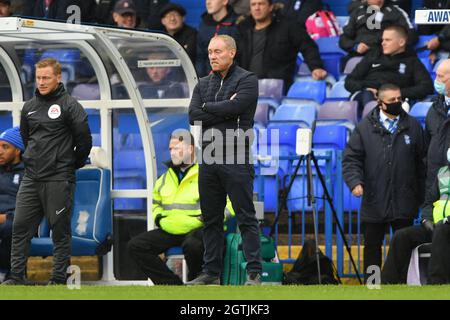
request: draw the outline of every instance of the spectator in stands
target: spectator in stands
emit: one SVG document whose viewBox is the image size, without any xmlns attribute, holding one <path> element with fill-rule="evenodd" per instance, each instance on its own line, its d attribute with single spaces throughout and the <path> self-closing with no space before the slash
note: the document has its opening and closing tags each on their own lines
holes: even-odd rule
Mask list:
<svg viewBox="0 0 450 320">
<path fill-rule="evenodd" d="M 290 19 L 297 21 L 304 29 L 305 23 L 309 16 L 322 9 L 323 3 L 322 5 L 322 0 L 286 0 L 283 10 L 283 15 Z"/>
<path fill-rule="evenodd" d="M 343 66 L 349 58 L 356 56 L 363 56 L 373 49 L 377 50 L 381 41 L 382 31 L 385 27 L 393 24 L 402 26 L 408 30 L 408 45 L 412 45 L 416 43 L 418 38 L 413 25 L 410 21 L 406 12 L 398 7 L 385 2 L 385 0 L 368 0 L 352 11 L 347 25 L 344 27 L 343 32 L 339 40 L 339 46 L 350 54 L 344 60 Z M 369 6 L 381 8 L 378 12 L 369 8 Z"/>
<path fill-rule="evenodd" d="M 177 98 L 181 98 L 185 97 L 182 86 L 177 82 L 171 81 L 169 77 L 172 67 L 168 67 L 160 66 L 165 64 L 171 55 L 167 52 L 159 51 L 161 52 L 153 52 L 149 54 L 147 58 L 148 62 L 157 64 L 154 66 L 145 68 L 149 80 L 144 85 L 139 87 L 141 94 L 144 99 L 158 98 L 160 99 Z"/>
<path fill-rule="evenodd" d="M 392 5 L 396 5 L 405 11 L 405 13 L 409 16 L 411 13 L 411 0 L 386 0 L 386 3 L 388 3 Z M 355 9 L 356 9 L 363 4 L 369 0 L 353 0 L 349 3 L 348 8 L 348 12 L 350 16 L 353 11 Z M 424 0 L 424 4 L 426 1 L 428 0 Z M 430 1 L 434 1 L 436 0 L 432 0 Z M 439 0 L 437 1 L 441 1 L 443 0 Z"/>
<path fill-rule="evenodd" d="M 198 185 L 199 166 L 196 162 L 194 140 L 189 131 L 185 130 L 177 130 L 171 135 L 169 146 L 171 161 L 167 163 L 168 169 L 155 183 L 153 191 L 153 206 L 152 213 L 156 228 L 141 234 L 131 240 L 128 244 L 128 249 L 131 256 L 137 263 L 141 270 L 152 280 L 154 284 L 179 285 L 183 284 L 180 278 L 172 272 L 160 258 L 159 255 L 174 246 L 181 246 L 188 266 L 188 280 L 194 279 L 201 271 L 203 251 L 202 230 L 203 225 L 200 207 Z"/>
<path fill-rule="evenodd" d="M 441 167 L 434 179 L 433 185 L 426 191 L 425 203 L 422 212 L 422 220 L 421 225 L 413 226 L 400 230 L 395 233 L 390 243 L 388 255 L 382 273 L 382 282 L 388 284 L 401 284 L 407 282 L 408 270 L 413 249 L 422 244 L 431 242 L 431 257 L 428 266 L 428 284 L 450 284 L 450 252 L 448 245 L 450 238 L 450 206 L 446 206 L 450 196 L 449 180 L 450 178 L 450 147 L 446 153 L 446 158 L 447 164 Z"/>
<path fill-rule="evenodd" d="M 185 17 L 186 13 L 185 9 L 181 6 L 176 4 L 168 4 L 162 8 L 160 14 L 161 22 L 164 27 L 166 32 L 169 34 L 182 45 L 188 54 L 192 62 L 195 64 L 196 59 L 197 41 L 197 30 L 185 24 Z"/>
<path fill-rule="evenodd" d="M 408 99 L 411 105 L 412 101 L 424 98 L 428 95 L 433 93 L 433 84 L 430 75 L 414 51 L 406 48 L 407 36 L 407 31 L 401 26 L 391 26 L 384 29 L 382 40 L 382 50 L 378 51 L 373 51 L 365 56 L 363 59 L 345 79 L 345 88 L 353 94 L 351 99 L 357 101 L 359 105 L 358 114 L 360 118 L 364 107 L 370 101 L 376 100 L 377 91 L 380 86 L 386 83 L 393 83 L 400 87 L 403 99 Z"/>
<path fill-rule="evenodd" d="M 254 118 L 258 95 L 258 80 L 256 75 L 237 66 L 234 62 L 237 48 L 234 39 L 227 35 L 219 35 L 211 39 L 208 49 L 213 74 L 200 79 L 194 90 L 189 108 L 189 120 L 191 125 L 202 125 L 202 143 L 203 161 L 200 165 L 199 182 L 200 202 L 204 224 L 203 237 L 205 245 L 204 262 L 202 274 L 187 284 L 194 285 L 219 284 L 223 266 L 223 218 L 227 195 L 232 203 L 243 239 L 243 249 L 247 264 L 247 285 L 260 285 L 262 268 L 261 259 L 261 247 L 258 223 L 253 202 L 253 189 L 254 171 L 251 152 Z"/>
<path fill-rule="evenodd" d="M 61 81 L 61 66 L 59 62 L 50 58 L 39 61 L 36 65 L 36 89 L 35 97 L 25 103 L 21 112 L 20 130 L 25 148 L 23 156 L 25 167 L 25 174 L 18 193 L 13 227 L 11 261 L 11 277 L 2 284 L 11 285 L 23 285 L 25 281 L 25 271 L 31 239 L 37 231 L 41 221 L 44 216 L 48 219 L 51 231 L 53 243 L 53 273 L 49 284 L 66 284 L 67 270 L 70 264 L 71 236 L 71 215 L 75 185 L 75 170 L 84 166 L 92 145 L 92 140 L 86 113 L 81 105 L 67 93 Z"/>
<path fill-rule="evenodd" d="M 367 272 L 369 266 L 376 266 L 381 267 L 381 248 L 383 239 L 389 225 L 396 231 L 407 226 L 411 226 L 424 197 L 425 169 L 424 158 L 427 151 L 422 128 L 419 122 L 405 112 L 402 108 L 401 88 L 392 84 L 385 84 L 379 88 L 378 97 L 379 108 L 375 108 L 371 113 L 360 122 L 354 131 L 344 151 L 343 160 L 343 175 L 346 183 L 354 196 L 362 197 L 361 212 L 361 219 L 363 223 L 364 243 L 364 265 L 365 279 L 370 276 Z"/>
<path fill-rule="evenodd" d="M 202 20 L 199 26 L 197 44 L 197 56 L 196 69 L 199 76 L 200 77 L 208 75 L 211 70 L 208 58 L 208 44 L 212 37 L 222 34 L 226 34 L 235 38 L 237 31 L 235 23 L 237 17 L 232 8 L 228 3 L 228 0 L 206 0 L 206 12 L 202 14 Z"/>
<path fill-rule="evenodd" d="M 434 83 L 435 91 L 439 94 L 437 98 L 435 98 L 427 114 L 425 124 L 425 135 L 428 146 L 427 163 L 427 174 L 426 189 L 428 190 L 432 187 L 439 169 L 447 164 L 446 159 L 446 153 L 449 146 L 450 148 L 450 118 L 449 114 L 450 98 L 450 59 L 446 59 L 440 64 L 436 71 L 436 78 Z"/>
<path fill-rule="evenodd" d="M 1 277 L 0 282 L 7 278 L 10 270 L 11 248 L 11 244 L 13 220 L 16 202 L 16 197 L 24 171 L 24 166 L 21 157 L 24 147 L 19 128 L 15 127 L 7 130 L 0 134 L 0 271 Z"/>
<path fill-rule="evenodd" d="M 238 60 L 239 65 L 243 68 L 253 72 L 260 78 L 270 78 L 283 79 L 286 92 L 292 83 L 296 67 L 296 62 L 298 51 L 301 52 L 308 66 L 312 72 L 312 77 L 316 80 L 324 79 L 328 74 L 323 68 L 323 64 L 316 44 L 309 36 L 305 29 L 299 27 L 297 23 L 289 21 L 280 17 L 280 11 L 274 8 L 273 0 L 250 0 L 251 16 L 238 25 L 238 46 L 240 50 Z"/>
<path fill-rule="evenodd" d="M 229 3 L 233 9 L 236 14 L 240 16 L 243 15 L 245 16 L 249 15 L 250 11 L 250 7 L 249 0 L 229 0 Z"/>
<path fill-rule="evenodd" d="M 133 29 L 138 26 L 136 6 L 132 0 L 120 0 L 116 2 L 112 15 L 113 20 L 118 27 L 125 28 Z"/>
<path fill-rule="evenodd" d="M 445 25 L 441 30 L 435 38 L 433 38 L 426 43 L 426 48 L 431 51 L 429 58 L 431 63 L 435 63 L 438 57 L 438 52 L 440 56 L 444 55 L 449 58 L 450 50 L 450 25 Z"/>
<path fill-rule="evenodd" d="M 0 17 L 8 17 L 12 15 L 11 8 L 11 1 L 9 0 L 0 0 Z"/>
<path fill-rule="evenodd" d="M 70 6 L 75 5 L 81 8 L 81 0 L 26 0 L 26 3 L 24 7 L 23 15 L 56 20 L 66 21 L 73 15 L 72 11 L 67 12 L 67 10 Z"/>
</svg>

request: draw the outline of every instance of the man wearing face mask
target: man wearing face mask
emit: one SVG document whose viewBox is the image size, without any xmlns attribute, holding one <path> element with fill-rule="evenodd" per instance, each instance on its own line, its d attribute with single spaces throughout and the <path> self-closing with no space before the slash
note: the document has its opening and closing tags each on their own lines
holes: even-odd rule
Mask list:
<svg viewBox="0 0 450 320">
<path fill-rule="evenodd" d="M 421 244 L 432 242 L 431 251 L 431 256 L 428 267 L 428 284 L 450 284 L 450 251 L 447 246 L 450 240 L 450 205 L 448 205 L 450 197 L 450 147 L 446 153 L 446 158 L 447 164 L 443 166 L 439 169 L 431 187 L 427 189 L 424 207 L 422 211 L 422 221 L 421 225 L 409 227 L 398 231 L 391 240 L 389 252 L 382 274 L 382 282 L 386 284 L 401 284 L 407 282 L 408 269 L 413 249 Z"/>
<path fill-rule="evenodd" d="M 145 232 L 130 240 L 128 244 L 128 249 L 131 256 L 146 275 L 157 285 L 182 285 L 181 279 L 171 271 L 161 259 L 159 255 L 174 246 L 181 246 L 189 269 L 188 279 L 194 279 L 201 270 L 203 251 L 201 210 L 200 210 L 198 186 L 198 173 L 199 167 L 196 162 L 194 140 L 189 131 L 185 130 L 177 130 L 170 136 L 169 148 L 171 161 L 167 163 L 168 169 L 155 183 L 153 191 L 153 205 L 152 212 L 156 229 Z"/>
<path fill-rule="evenodd" d="M 436 78 L 434 83 L 435 91 L 439 94 L 434 100 L 427 114 L 425 124 L 425 137 L 428 145 L 427 162 L 427 169 L 426 190 L 429 190 L 434 181 L 439 168 L 447 164 L 446 154 L 447 150 L 450 146 L 450 116 L 449 112 L 450 100 L 450 59 L 446 59 L 440 64 L 436 71 Z"/>
<path fill-rule="evenodd" d="M 361 219 L 363 223 L 364 243 L 364 260 L 365 280 L 371 274 L 367 274 L 367 268 L 374 265 L 380 267 L 382 262 L 381 249 L 382 243 L 389 226 L 395 231 L 405 227 L 411 226 L 423 201 L 425 173 L 425 165 L 423 161 L 426 151 L 426 147 L 423 131 L 419 122 L 405 112 L 402 108 L 402 98 L 400 88 L 392 84 L 385 84 L 380 87 L 378 93 L 379 108 L 375 108 L 369 115 L 362 120 L 354 131 L 344 151 L 343 166 L 343 173 L 345 181 L 354 196 L 362 196 L 361 213 Z"/>
</svg>

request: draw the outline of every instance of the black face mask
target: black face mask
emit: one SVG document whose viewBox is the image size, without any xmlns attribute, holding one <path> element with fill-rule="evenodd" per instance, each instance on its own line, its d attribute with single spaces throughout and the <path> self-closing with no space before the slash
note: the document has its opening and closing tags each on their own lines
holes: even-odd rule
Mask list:
<svg viewBox="0 0 450 320">
<path fill-rule="evenodd" d="M 386 108 L 385 112 L 391 115 L 396 116 L 400 115 L 402 111 L 402 102 L 386 103 L 382 102 L 385 104 Z"/>
</svg>

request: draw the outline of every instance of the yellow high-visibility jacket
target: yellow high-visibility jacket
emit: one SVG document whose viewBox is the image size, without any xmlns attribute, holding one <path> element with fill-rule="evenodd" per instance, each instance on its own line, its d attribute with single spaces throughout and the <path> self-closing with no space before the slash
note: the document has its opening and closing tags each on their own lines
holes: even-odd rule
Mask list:
<svg viewBox="0 0 450 320">
<path fill-rule="evenodd" d="M 186 234 L 194 230 L 203 226 L 201 219 L 201 212 L 199 199 L 198 182 L 199 165 L 195 164 L 189 170 L 180 183 L 179 183 L 177 175 L 173 169 L 169 168 L 156 182 L 153 191 L 153 202 L 152 215 L 155 220 L 158 215 L 162 216 L 159 222 L 160 228 L 170 234 L 181 235 Z M 228 199 L 227 209 L 234 215 L 231 204 Z"/>
</svg>

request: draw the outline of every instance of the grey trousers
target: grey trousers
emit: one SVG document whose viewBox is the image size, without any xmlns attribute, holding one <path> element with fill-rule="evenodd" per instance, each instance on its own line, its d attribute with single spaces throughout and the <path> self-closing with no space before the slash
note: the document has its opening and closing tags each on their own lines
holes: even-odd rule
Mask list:
<svg viewBox="0 0 450 320">
<path fill-rule="evenodd" d="M 51 235 L 54 247 L 53 250 L 53 266 L 52 279 L 56 281 L 65 281 L 67 268 L 70 264 L 71 240 L 71 219 L 75 187 L 75 183 L 64 181 L 38 182 L 27 180 L 23 180 L 21 184 L 17 195 L 15 215 L 13 225 L 11 256 L 11 277 L 22 278 L 25 276 L 26 265 L 29 253 L 30 244 L 31 240 L 37 231 L 40 223 L 44 217 L 48 219 L 52 233 Z"/>
</svg>

